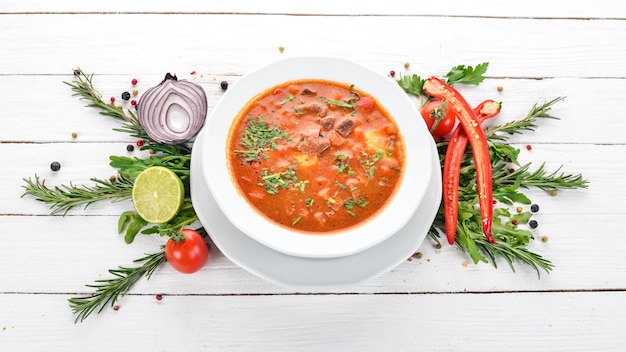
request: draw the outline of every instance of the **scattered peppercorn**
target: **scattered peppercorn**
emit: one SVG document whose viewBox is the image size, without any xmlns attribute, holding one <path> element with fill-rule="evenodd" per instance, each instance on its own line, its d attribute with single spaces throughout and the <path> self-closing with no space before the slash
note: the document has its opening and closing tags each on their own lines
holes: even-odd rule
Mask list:
<svg viewBox="0 0 626 352">
<path fill-rule="evenodd" d="M 503 91 L 503 87 L 501 86 L 497 86 L 497 88 L 496 88 L 498 92 L 502 92 Z"/>
<path fill-rule="evenodd" d="M 442 244 L 439 243 L 435 244 L 435 249 L 441 249 L 441 245 Z"/>
<path fill-rule="evenodd" d="M 60 170 L 61 166 L 61 164 L 59 162 L 55 161 L 50 164 L 50 169 L 55 172 Z"/>
<path fill-rule="evenodd" d="M 423 255 L 422 252 L 418 252 L 414 253 L 413 257 L 415 257 L 417 259 L 421 259 Z"/>
<path fill-rule="evenodd" d="M 117 181 L 117 175 L 111 175 L 109 179 L 111 179 L 109 180 L 113 182 Z"/>
<path fill-rule="evenodd" d="M 132 95 L 135 96 L 139 95 L 138 94 L 138 90 L 136 89 L 135 89 L 132 91 Z"/>
<path fill-rule="evenodd" d="M 549 190 L 551 191 L 549 192 L 551 196 L 557 196 L 558 192 L 556 189 L 551 189 L 553 190 Z"/>
<path fill-rule="evenodd" d="M 78 135 L 77 132 L 72 132 L 71 135 L 72 138 L 75 139 L 76 139 Z"/>
<path fill-rule="evenodd" d="M 137 101 L 133 99 L 133 100 L 130 101 L 130 104 L 133 106 L 137 105 Z"/>
<path fill-rule="evenodd" d="M 548 236 L 544 236 L 546 235 L 542 236 L 541 237 L 541 241 L 545 243 L 548 242 Z"/>
<path fill-rule="evenodd" d="M 112 308 L 116 311 L 118 311 L 120 308 L 120 306 L 118 305 L 116 305 Z"/>
<path fill-rule="evenodd" d="M 151 154 L 155 154 L 155 150 L 153 149 L 148 149 L 148 153 Z"/>
<path fill-rule="evenodd" d="M 538 212 L 539 208 L 540 207 L 536 204 L 532 204 L 530 208 L 531 212 L 535 213 Z"/>
<path fill-rule="evenodd" d="M 190 71 L 190 75 L 195 75 L 196 73 L 196 71 L 192 71 L 191 73 Z"/>
<path fill-rule="evenodd" d="M 409 62 L 405 62 L 404 64 L 404 68 L 407 69 L 410 67 L 410 63 Z"/>
<path fill-rule="evenodd" d="M 283 46 L 279 46 L 278 49 L 280 53 L 283 53 L 285 49 Z"/>
<path fill-rule="evenodd" d="M 124 91 L 121 95 L 121 98 L 126 101 L 130 99 L 131 95 L 128 91 Z"/>
<path fill-rule="evenodd" d="M 532 146 L 530 145 L 526 145 L 526 149 L 529 151 L 532 150 Z"/>
<path fill-rule="evenodd" d="M 73 74 L 76 76 L 82 75 L 80 74 L 82 73 L 80 69 L 74 69 Z"/>
<path fill-rule="evenodd" d="M 134 77 L 131 81 L 131 83 L 133 86 L 137 84 L 138 82 L 139 81 L 135 78 Z"/>
<path fill-rule="evenodd" d="M 517 213 L 521 213 L 523 210 L 524 209 L 520 206 L 519 205 L 516 209 Z"/>
<path fill-rule="evenodd" d="M 514 225 L 517 225 L 518 223 L 518 221 L 514 219 L 510 222 Z"/>
<path fill-rule="evenodd" d="M 161 301 L 163 297 L 162 296 L 161 294 L 157 294 L 155 297 L 156 300 Z"/>
<path fill-rule="evenodd" d="M 136 140 L 136 144 L 139 148 L 140 147 L 144 145 L 144 141 L 142 140 L 138 140 L 137 142 Z"/>
<path fill-rule="evenodd" d="M 133 152 L 134 150 L 134 146 L 132 144 L 128 144 L 126 147 L 126 150 L 129 152 Z"/>
<path fill-rule="evenodd" d="M 395 71 L 393 70 L 391 70 L 389 74 L 390 74 L 391 77 L 395 77 Z"/>
<path fill-rule="evenodd" d="M 510 168 L 508 171 L 510 172 L 508 173 L 514 173 L 515 171 L 515 169 L 514 168 Z"/>
<path fill-rule="evenodd" d="M 228 82 L 226 81 L 221 81 L 220 84 L 220 88 L 225 91 L 226 89 L 227 91 L 228 86 Z"/>
<path fill-rule="evenodd" d="M 538 224 L 536 220 L 532 220 L 530 221 L 529 222 L 529 226 L 534 229 L 537 228 Z"/>
<path fill-rule="evenodd" d="M 111 103 L 114 103 L 115 101 L 115 97 L 111 97 L 110 100 Z"/>
</svg>

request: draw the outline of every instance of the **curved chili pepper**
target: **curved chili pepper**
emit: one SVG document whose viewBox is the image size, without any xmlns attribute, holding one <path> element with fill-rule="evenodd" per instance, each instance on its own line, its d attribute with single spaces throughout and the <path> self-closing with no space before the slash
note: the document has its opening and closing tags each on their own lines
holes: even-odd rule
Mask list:
<svg viewBox="0 0 626 352">
<path fill-rule="evenodd" d="M 450 138 L 446 152 L 444 165 L 443 178 L 444 210 L 445 214 L 446 234 L 449 244 L 453 245 L 455 241 L 456 231 L 456 227 L 458 219 L 458 205 L 460 174 L 461 163 L 468 143 L 467 136 L 462 127 L 457 127 Z M 480 123 L 498 114 L 501 108 L 501 103 L 490 100 L 486 100 L 476 107 L 473 111 Z"/>
<path fill-rule="evenodd" d="M 458 91 L 436 77 L 430 77 L 423 85 L 424 92 L 430 95 L 444 100 L 448 100 L 455 110 L 461 125 L 467 136 L 473 151 L 475 166 L 480 210 L 481 214 L 483 233 L 489 242 L 496 243 L 491 235 L 492 229 L 493 203 L 492 205 L 492 172 L 487 140 L 478 120 L 468 103 Z"/>
</svg>

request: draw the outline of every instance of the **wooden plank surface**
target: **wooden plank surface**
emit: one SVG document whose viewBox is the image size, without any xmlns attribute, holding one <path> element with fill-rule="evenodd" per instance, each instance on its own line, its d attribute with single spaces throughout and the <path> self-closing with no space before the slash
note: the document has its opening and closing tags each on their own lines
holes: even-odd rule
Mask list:
<svg viewBox="0 0 626 352">
<path fill-rule="evenodd" d="M 0 2 L 0 163 L 0 333 L 0 351 L 109 351 L 113 349 L 144 351 L 382 351 L 622 351 L 626 341 L 621 329 L 626 323 L 626 245 L 622 223 L 626 212 L 626 124 L 620 104 L 626 92 L 626 6 L 619 2 L 604 0 L 591 3 L 558 1 L 439 1 L 333 2 L 321 0 L 308 7 L 290 2 L 220 1 L 17 1 Z M 109 155 L 148 155 L 124 149 L 135 140 L 112 130 L 117 124 L 84 107 L 63 82 L 72 80 L 72 69 L 79 67 L 94 75 L 94 83 L 105 98 L 130 89 L 130 79 L 138 77 L 140 92 L 159 82 L 166 71 L 202 84 L 211 110 L 223 95 L 218 82 L 225 80 L 234 85 L 241 76 L 274 60 L 297 55 L 329 55 L 349 58 L 382 74 L 444 75 L 453 65 L 489 62 L 488 79 L 478 87 L 459 87 L 472 105 L 489 98 L 503 102 L 503 112 L 491 123 L 500 123 L 524 116 L 533 105 L 560 96 L 567 97 L 551 111 L 561 119 L 541 121 L 537 131 L 509 139 L 521 151 L 520 160 L 582 174 L 591 182 L 588 190 L 560 192 L 555 198 L 539 190 L 526 193 L 541 207 L 531 248 L 554 262 L 555 270 L 538 278 L 534 270 L 518 265 L 514 274 L 505 263 L 475 265 L 454 247 L 437 248 L 427 239 L 419 249 L 423 257 L 410 259 L 384 274 L 355 287 L 329 292 L 294 292 L 261 279 L 232 263 L 213 245 L 209 264 L 195 275 L 180 275 L 164 264 L 149 281 L 141 281 L 119 303 L 119 311 L 109 309 L 76 326 L 66 299 L 92 292 L 84 285 L 109 276 L 107 270 L 158 250 L 165 238 L 142 236 L 128 246 L 117 232 L 117 217 L 133 206 L 128 202 L 100 204 L 62 216 L 49 216 L 47 207 L 31 198 L 20 198 L 24 178 L 40 175 L 50 185 L 66 183 L 88 184 L 91 177 L 107 178 L 116 171 L 107 165 Z M 60 172 L 51 172 L 48 165 L 55 159 L 63 164 Z"/>
</svg>

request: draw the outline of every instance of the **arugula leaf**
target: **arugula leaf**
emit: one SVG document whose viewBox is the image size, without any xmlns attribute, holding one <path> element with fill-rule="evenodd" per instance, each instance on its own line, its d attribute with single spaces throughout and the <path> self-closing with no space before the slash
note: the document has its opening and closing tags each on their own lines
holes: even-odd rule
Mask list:
<svg viewBox="0 0 626 352">
<path fill-rule="evenodd" d="M 484 63 L 478 64 L 475 68 L 471 66 L 459 65 L 453 68 L 446 74 L 447 80 L 447 84 L 452 85 L 458 83 L 478 85 L 480 83 L 485 79 L 484 74 L 487 70 L 489 63 L 485 61 Z"/>
</svg>

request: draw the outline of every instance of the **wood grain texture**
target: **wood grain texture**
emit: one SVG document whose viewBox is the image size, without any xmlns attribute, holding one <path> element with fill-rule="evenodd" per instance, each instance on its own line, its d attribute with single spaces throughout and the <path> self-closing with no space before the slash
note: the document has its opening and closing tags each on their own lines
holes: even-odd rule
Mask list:
<svg viewBox="0 0 626 352">
<path fill-rule="evenodd" d="M 591 2 L 549 1 L 386 1 L 336 2 L 321 0 L 308 7 L 285 1 L 259 2 L 246 0 L 172 1 L 6 1 L 0 2 L 0 230 L 0 351 L 107 351 L 118 349 L 141 351 L 415 351 L 622 351 L 626 341 L 621 329 L 626 323 L 626 247 L 622 226 L 626 210 L 626 124 L 620 104 L 626 92 L 626 5 L 610 0 Z M 263 280 L 232 263 L 213 245 L 209 264 L 195 275 L 182 275 L 163 264 L 150 280 L 142 280 L 119 303 L 119 311 L 109 309 L 76 326 L 66 299 L 92 292 L 85 284 L 111 276 L 106 271 L 158 250 L 166 239 L 155 236 L 140 236 L 129 246 L 117 232 L 118 214 L 133 207 L 130 201 L 98 204 L 70 212 L 66 217 L 50 216 L 46 205 L 22 196 L 23 178 L 41 176 L 49 186 L 72 183 L 89 184 L 92 177 L 107 178 L 116 171 L 107 164 L 110 155 L 148 156 L 145 152 L 128 153 L 125 146 L 135 139 L 112 130 L 117 123 L 84 106 L 63 82 L 72 80 L 72 69 L 78 67 L 94 75 L 94 83 L 105 99 L 131 89 L 130 80 L 138 77 L 140 93 L 159 82 L 167 71 L 197 82 L 206 90 L 210 111 L 221 98 L 220 80 L 235 84 L 243 74 L 281 58 L 302 55 L 328 55 L 346 57 L 384 75 L 444 75 L 453 65 L 489 62 L 488 79 L 479 86 L 458 87 L 473 106 L 488 98 L 503 102 L 503 112 L 490 123 L 502 123 L 524 116 L 533 105 L 560 96 L 567 97 L 550 111 L 561 120 L 542 120 L 537 131 L 509 138 L 520 150 L 520 161 L 581 174 L 590 180 L 589 190 L 563 191 L 555 197 L 534 189 L 526 193 L 541 209 L 534 217 L 539 222 L 531 248 L 553 262 L 556 270 L 539 278 L 533 270 L 517 265 L 514 273 L 505 263 L 476 265 L 451 245 L 437 248 L 429 238 L 420 246 L 421 258 L 408 260 L 378 277 L 349 289 L 327 292 L 294 292 Z M 55 159 L 63 164 L 60 172 L 51 172 L 48 164 Z"/>
<path fill-rule="evenodd" d="M 618 352 L 626 341 L 620 329 L 626 321 L 626 308 L 608 303 L 622 301 L 626 298 L 623 292 L 566 292 L 562 293 L 488 294 L 301 295 L 294 296 L 166 296 L 159 302 L 152 295 L 132 296 L 116 311 L 110 310 L 84 324 L 74 326 L 67 322 L 72 318 L 66 307 L 67 295 L 0 295 L 0 304 L 5 306 L 9 317 L 0 322 L 3 346 L 8 350 L 24 350 L 41 351 L 53 346 L 58 350 L 71 351 L 76 350 L 109 351 L 120 346 L 135 351 L 178 351 L 182 345 L 195 350 L 220 351 L 346 351 L 350 350 L 381 351 L 421 350 L 430 351 L 495 351 Z M 608 304 L 596 304 L 601 300 Z"/>
</svg>

